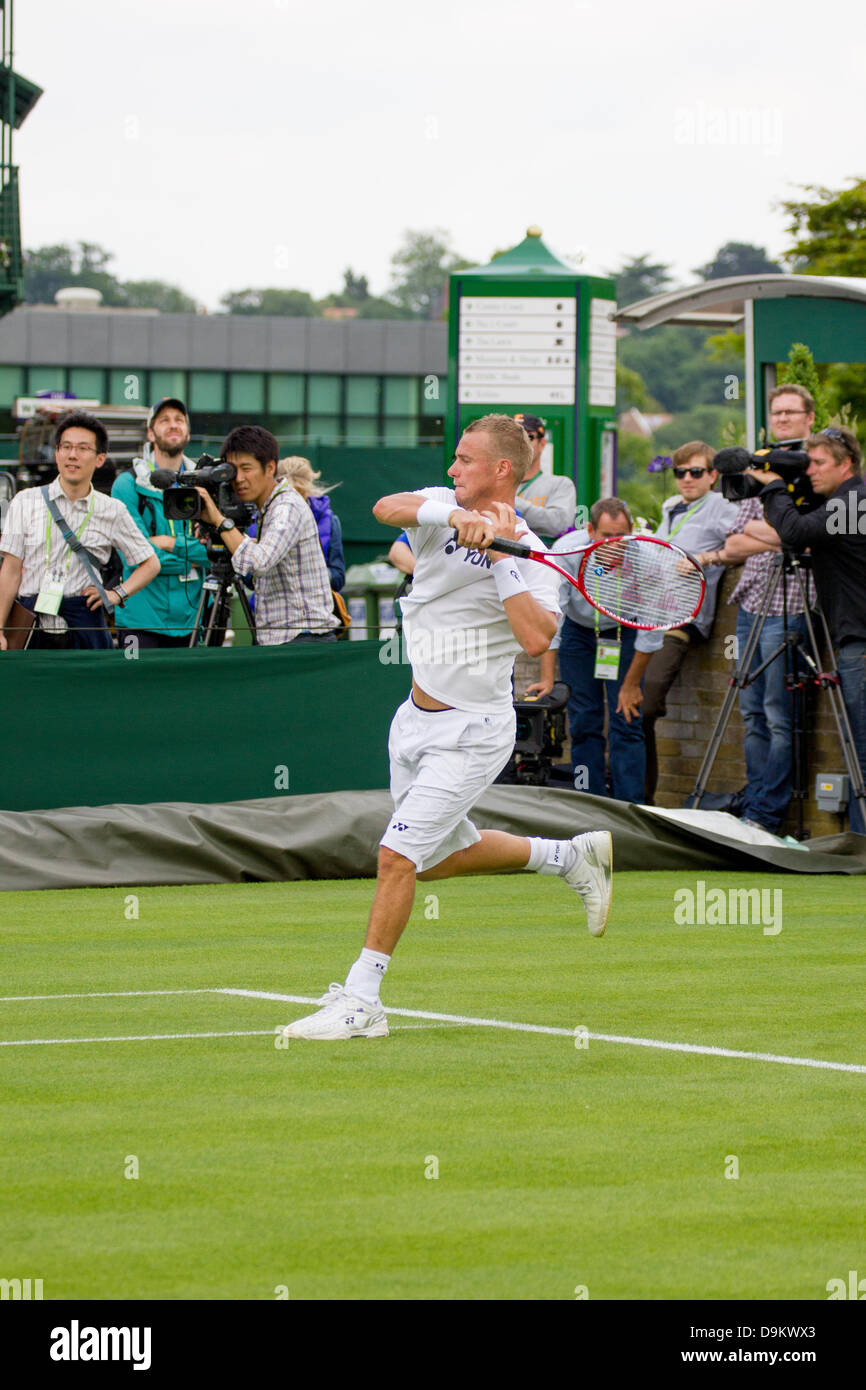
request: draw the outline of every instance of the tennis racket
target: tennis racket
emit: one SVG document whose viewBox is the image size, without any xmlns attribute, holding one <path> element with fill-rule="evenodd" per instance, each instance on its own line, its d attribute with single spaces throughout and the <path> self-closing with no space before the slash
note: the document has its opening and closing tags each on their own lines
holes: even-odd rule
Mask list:
<svg viewBox="0 0 866 1390">
<path fill-rule="evenodd" d="M 624 626 L 646 630 L 666 630 L 681 626 L 695 618 L 703 602 L 706 586 L 702 569 L 688 553 L 667 541 L 649 536 L 638 535 L 610 538 L 567 552 L 558 552 L 555 558 L 582 555 L 576 578 L 558 565 L 550 552 L 535 551 L 522 543 L 496 538 L 488 548 L 545 565 L 560 574 L 596 609 Z"/>
</svg>

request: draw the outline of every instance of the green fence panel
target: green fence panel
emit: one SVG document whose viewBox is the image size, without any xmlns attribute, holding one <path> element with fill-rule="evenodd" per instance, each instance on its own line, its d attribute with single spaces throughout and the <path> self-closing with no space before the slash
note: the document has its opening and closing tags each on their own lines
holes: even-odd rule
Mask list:
<svg viewBox="0 0 866 1390">
<path fill-rule="evenodd" d="M 441 448 L 358 448 L 318 446 L 313 467 L 322 472 L 322 481 L 328 484 L 341 483 L 330 495 L 332 508 L 340 518 L 344 541 L 370 548 L 376 553 L 387 550 L 398 533 L 393 528 L 381 526 L 372 515 L 372 507 L 379 498 L 388 494 L 432 486 L 450 485 L 444 468 Z"/>
<path fill-rule="evenodd" d="M 387 737 L 391 716 L 409 689 L 409 668 L 379 660 L 385 649 L 373 642 L 144 652 L 132 660 L 122 652 L 2 653 L 0 720 L 5 731 L 0 806 L 11 811 L 47 810 L 62 807 L 177 801 L 211 803 L 388 786 Z"/>
</svg>

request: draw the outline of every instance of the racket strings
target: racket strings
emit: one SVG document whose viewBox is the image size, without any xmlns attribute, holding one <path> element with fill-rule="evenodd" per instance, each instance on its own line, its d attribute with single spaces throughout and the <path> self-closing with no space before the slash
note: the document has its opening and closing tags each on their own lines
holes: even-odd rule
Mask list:
<svg viewBox="0 0 866 1390">
<path fill-rule="evenodd" d="M 694 617 L 702 599 L 704 583 L 700 569 L 681 552 L 642 537 L 630 537 L 599 546 L 588 555 L 584 561 L 582 579 L 587 594 L 598 608 L 613 618 L 648 627 L 673 627 Z"/>
</svg>

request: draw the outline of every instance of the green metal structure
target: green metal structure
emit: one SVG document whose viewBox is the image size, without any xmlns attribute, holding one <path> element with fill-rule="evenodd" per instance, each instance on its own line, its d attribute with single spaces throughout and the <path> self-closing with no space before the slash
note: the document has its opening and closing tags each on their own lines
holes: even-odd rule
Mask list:
<svg viewBox="0 0 866 1390">
<path fill-rule="evenodd" d="M 12 149 L 13 131 L 19 128 L 42 94 L 41 89 L 13 70 L 13 0 L 0 0 L 0 36 L 2 40 L 2 62 L 0 66 L 0 315 L 7 313 L 23 300 L 23 264 L 20 227 L 18 182 L 18 170 L 13 161 Z"/>
<path fill-rule="evenodd" d="M 549 251 L 537 227 L 530 227 L 523 242 L 483 266 L 453 273 L 450 278 L 449 382 L 445 445 L 448 462 L 466 424 L 489 412 L 512 414 L 525 410 L 544 418 L 553 453 L 552 470 L 574 479 L 579 503 L 587 504 L 614 490 L 616 446 L 615 391 L 615 282 L 611 279 L 580 274 Z"/>
<path fill-rule="evenodd" d="M 666 292 L 632 304 L 615 315 L 618 323 L 644 331 L 663 324 L 696 326 L 744 333 L 745 346 L 745 382 L 747 445 L 753 450 L 768 431 L 767 396 L 776 383 L 777 365 L 785 362 L 792 345 L 800 341 L 808 346 L 816 363 L 866 362 L 866 277 L 845 277 L 779 274 L 758 274 L 725 278 Z"/>
</svg>

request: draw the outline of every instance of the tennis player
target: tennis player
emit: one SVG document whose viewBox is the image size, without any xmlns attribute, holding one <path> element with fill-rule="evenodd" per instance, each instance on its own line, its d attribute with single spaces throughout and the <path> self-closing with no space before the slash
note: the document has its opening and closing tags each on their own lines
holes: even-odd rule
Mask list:
<svg viewBox="0 0 866 1390">
<path fill-rule="evenodd" d="M 394 813 L 380 844 L 376 889 L 363 949 L 343 984 L 332 984 L 318 1011 L 287 1025 L 287 1037 L 322 1040 L 386 1037 L 389 1029 L 380 998 L 380 985 L 411 912 L 417 881 L 525 869 L 559 876 L 584 902 L 589 933 L 604 934 L 611 898 L 612 843 L 609 831 L 589 832 L 563 840 L 532 839 L 494 830 L 477 831 L 467 813 L 507 763 L 516 741 L 511 679 L 515 657 L 521 648 L 535 658 L 548 649 L 557 628 L 559 576 L 542 565 L 513 559 L 488 549 L 493 538 L 518 539 L 541 551 L 545 548 L 513 510 L 516 490 L 532 466 L 532 447 L 522 426 L 505 415 L 490 414 L 467 426 L 448 473 L 455 487 L 432 487 L 383 497 L 372 510 L 379 521 L 407 531 L 416 560 L 412 592 L 403 602 L 405 640 L 412 669 L 411 695 L 397 710 L 390 729 L 389 750 Z"/>
</svg>

